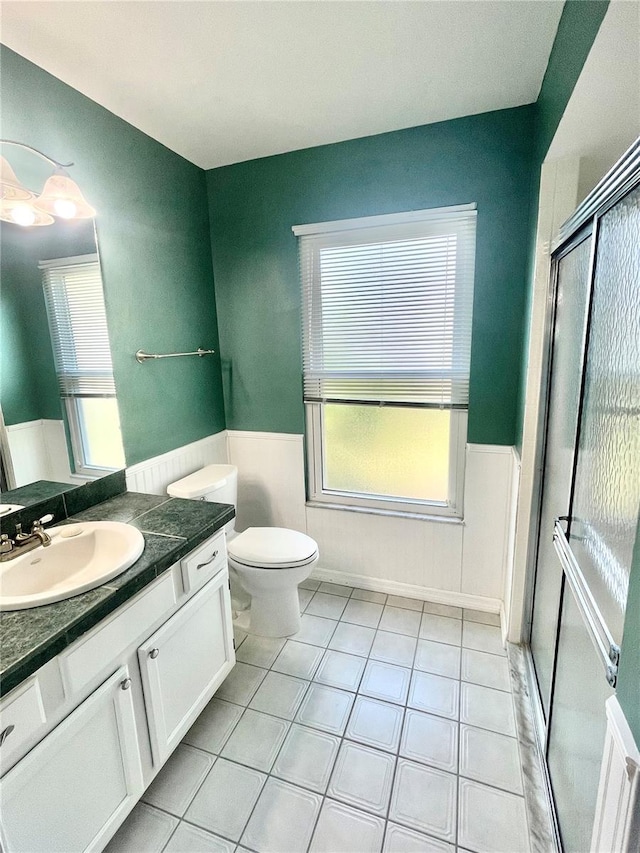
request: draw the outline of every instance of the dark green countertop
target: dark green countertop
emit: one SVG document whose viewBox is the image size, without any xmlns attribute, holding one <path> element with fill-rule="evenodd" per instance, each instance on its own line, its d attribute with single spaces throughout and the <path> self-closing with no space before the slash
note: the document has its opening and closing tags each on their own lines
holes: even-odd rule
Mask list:
<svg viewBox="0 0 640 853">
<path fill-rule="evenodd" d="M 77 487 L 71 484 L 44 480 L 41 480 L 10 490 L 2 492 L 1 499 L 2 503 L 20 505 L 24 508 L 32 505 L 57 496 L 75 489 Z"/>
<path fill-rule="evenodd" d="M 125 492 L 80 512 L 63 523 L 92 520 L 119 521 L 131 523 L 143 532 L 146 548 L 135 564 L 103 586 L 62 601 L 30 609 L 0 613 L 0 696 L 7 693 L 90 629 L 233 518 L 235 509 L 230 505 L 188 500 L 130 492 Z"/>
</svg>

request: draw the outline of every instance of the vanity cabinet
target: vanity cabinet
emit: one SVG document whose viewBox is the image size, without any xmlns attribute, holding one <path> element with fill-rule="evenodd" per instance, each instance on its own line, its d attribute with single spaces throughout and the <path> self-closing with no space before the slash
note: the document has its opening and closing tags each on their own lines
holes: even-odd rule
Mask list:
<svg viewBox="0 0 640 853">
<path fill-rule="evenodd" d="M 36 678 L 31 677 L 12 692 L 2 704 L 2 711 L 0 719 L 0 774 L 10 763 L 14 758 L 24 752 L 24 745 L 44 731 L 46 724 L 46 717 L 43 705 L 40 687 Z"/>
<path fill-rule="evenodd" d="M 4 853 L 97 853 L 103 849 L 235 664 L 232 617 L 224 535 L 222 530 L 152 582 L 0 702 L 0 730 L 9 730 L 0 754 L 5 771 L 0 782 L 1 811 L 0 848 Z"/>
<path fill-rule="evenodd" d="M 50 853 L 54 851 L 100 851 L 144 791 L 143 773 L 132 698 L 132 680 L 127 666 L 120 668 L 8 773 L 2 779 L 2 822 L 5 850 L 33 853 Z"/>
<path fill-rule="evenodd" d="M 202 710 L 233 665 L 233 633 L 227 571 L 209 582 L 141 646 L 138 651 L 154 764 L 162 764 L 178 744 L 197 715 Z"/>
</svg>

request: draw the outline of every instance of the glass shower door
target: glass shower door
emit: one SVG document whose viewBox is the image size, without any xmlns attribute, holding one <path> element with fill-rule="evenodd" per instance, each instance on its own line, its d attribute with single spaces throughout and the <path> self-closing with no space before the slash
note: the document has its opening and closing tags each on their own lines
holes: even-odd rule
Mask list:
<svg viewBox="0 0 640 853">
<path fill-rule="evenodd" d="M 550 380 L 547 407 L 546 442 L 538 541 L 534 601 L 530 641 L 543 713 L 548 718 L 555 659 L 560 597 L 563 573 L 553 545 L 554 518 L 566 515 L 569 509 L 579 411 L 582 373 L 582 356 L 585 342 L 589 300 L 589 276 L 591 241 L 589 227 L 558 261 L 553 324 L 553 340 L 550 361 Z"/>
<path fill-rule="evenodd" d="M 556 539 L 560 541 L 560 556 L 566 560 L 548 738 L 548 763 L 565 853 L 582 853 L 589 848 L 606 727 L 604 702 L 613 693 L 640 502 L 640 187 L 616 204 L 599 222 L 592 300 L 587 345 L 576 460 L 567 537 L 558 529 Z"/>
<path fill-rule="evenodd" d="M 599 606 L 604 620 L 617 643 L 621 641 L 631 562 L 640 505 L 640 191 L 639 187 L 604 215 L 599 226 L 593 298 L 573 499 L 570 544 L 586 581 Z"/>
</svg>

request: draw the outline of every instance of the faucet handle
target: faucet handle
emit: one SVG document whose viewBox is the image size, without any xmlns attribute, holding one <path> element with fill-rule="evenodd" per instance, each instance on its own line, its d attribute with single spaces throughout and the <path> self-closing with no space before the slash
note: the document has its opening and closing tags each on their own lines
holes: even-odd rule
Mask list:
<svg viewBox="0 0 640 853">
<path fill-rule="evenodd" d="M 42 529 L 43 525 L 48 523 L 54 520 L 53 514 L 47 514 L 39 519 L 33 521 L 32 530 Z"/>
<path fill-rule="evenodd" d="M 7 534 L 0 534 L 0 553 L 4 554 L 12 551 L 14 544 Z"/>
<path fill-rule="evenodd" d="M 22 524 L 18 522 L 15 526 L 15 535 L 14 539 L 17 545 L 24 540 L 29 538 L 29 534 L 22 532 Z"/>
</svg>

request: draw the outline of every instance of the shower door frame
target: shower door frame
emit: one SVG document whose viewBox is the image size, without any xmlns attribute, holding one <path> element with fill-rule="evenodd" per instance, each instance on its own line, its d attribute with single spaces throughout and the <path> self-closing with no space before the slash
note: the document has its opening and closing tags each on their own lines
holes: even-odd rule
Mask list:
<svg viewBox="0 0 640 853">
<path fill-rule="evenodd" d="M 574 495 L 582 414 L 591 323 L 599 225 L 603 216 L 623 198 L 640 184 L 640 137 L 594 188 L 562 226 L 551 248 L 550 259 L 551 269 L 546 300 L 544 335 L 544 354 L 541 370 L 540 401 L 535 458 L 532 510 L 529 527 L 523 639 L 529 691 L 532 703 L 535 730 L 540 753 L 543 758 L 543 783 L 552 819 L 552 830 L 557 851 L 563 851 L 559 824 L 547 761 L 550 728 L 552 717 L 562 611 L 567 580 L 563 570 L 558 605 L 558 620 L 555 633 L 555 649 L 549 699 L 549 714 L 545 715 L 530 643 L 532 630 L 540 524 L 544 483 L 544 469 L 547 446 L 547 431 L 550 412 L 549 403 L 553 370 L 553 341 L 557 310 L 557 292 L 559 261 L 585 240 L 591 240 L 587 292 L 586 326 L 581 361 L 580 392 L 573 454 L 569 504 L 567 508 L 569 524 Z"/>
</svg>

